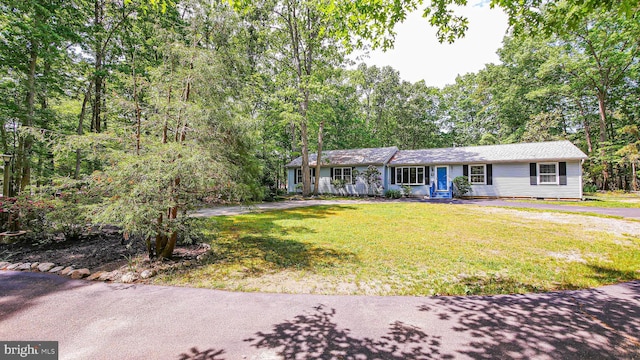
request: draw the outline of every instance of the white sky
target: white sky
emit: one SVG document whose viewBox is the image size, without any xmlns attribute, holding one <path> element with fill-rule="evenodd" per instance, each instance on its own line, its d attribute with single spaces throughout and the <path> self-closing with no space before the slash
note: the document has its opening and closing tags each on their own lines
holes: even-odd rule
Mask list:
<svg viewBox="0 0 640 360">
<path fill-rule="evenodd" d="M 469 21 L 468 29 L 464 38 L 458 40 L 453 44 L 440 44 L 436 37 L 436 29 L 431 27 L 426 19 L 422 17 L 422 10 L 411 13 L 403 23 L 396 26 L 396 38 L 394 48 L 389 50 L 385 53 L 379 50 L 371 51 L 368 59 L 361 59 L 358 63 L 363 61 L 369 65 L 383 66 L 388 65 L 399 71 L 402 79 L 412 82 L 416 82 L 424 79 L 427 85 L 439 87 L 454 83 L 457 76 L 472 72 L 476 72 L 489 63 L 500 63 L 496 51 L 500 47 L 508 26 L 506 14 L 500 9 L 491 9 L 486 5 L 467 6 L 456 11 L 457 14 L 465 15 Z"/>
</svg>

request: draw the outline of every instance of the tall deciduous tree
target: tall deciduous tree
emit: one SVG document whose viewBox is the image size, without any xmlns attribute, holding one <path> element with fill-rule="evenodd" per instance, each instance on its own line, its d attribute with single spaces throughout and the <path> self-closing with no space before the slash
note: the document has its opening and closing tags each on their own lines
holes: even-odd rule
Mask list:
<svg viewBox="0 0 640 360">
<path fill-rule="evenodd" d="M 0 5 L 0 67 L 12 80 L 9 85 L 11 96 L 3 99 L 3 111 L 13 125 L 12 129 L 19 132 L 23 129 L 32 127 L 49 128 L 49 99 L 52 94 L 64 92 L 64 84 L 68 82 L 64 65 L 69 62 L 68 47 L 75 45 L 79 40 L 78 33 L 82 24 L 81 9 L 85 2 L 74 3 L 58 0 L 38 0 L 36 1 L 7 1 Z M 34 139 L 29 132 L 22 132 L 15 145 L 15 173 L 18 190 L 23 190 L 31 184 L 32 168 L 35 161 L 34 152 Z"/>
<path fill-rule="evenodd" d="M 266 22 L 271 31 L 269 31 L 272 68 L 284 99 L 292 105 L 295 112 L 290 115 L 292 136 L 295 140 L 295 128 L 299 129 L 302 160 L 302 194 L 308 196 L 311 192 L 311 173 L 309 164 L 310 138 L 309 130 L 310 122 L 310 107 L 323 84 L 326 74 L 326 67 L 339 66 L 342 60 L 341 50 L 334 31 L 337 16 L 330 1 L 286 0 L 279 2 L 271 2 L 235 1 L 235 7 L 241 12 L 257 12 L 267 8 L 268 16 Z M 322 143 L 322 132 L 318 132 L 318 144 Z M 295 146 L 296 140 L 291 143 Z"/>
<path fill-rule="evenodd" d="M 601 158 L 605 157 L 604 149 L 608 141 L 615 136 L 610 123 L 610 109 L 608 109 L 613 89 L 627 80 L 633 65 L 637 63 L 640 53 L 640 10 L 636 10 L 629 18 L 620 16 L 610 11 L 600 11 L 587 18 L 574 30 L 563 33 L 559 36 L 563 42 L 565 69 L 572 77 L 574 81 L 584 85 L 597 99 L 599 119 L 599 134 L 598 138 Z M 610 166 L 605 162 L 603 169 L 603 186 L 607 189 L 610 176 Z"/>
</svg>

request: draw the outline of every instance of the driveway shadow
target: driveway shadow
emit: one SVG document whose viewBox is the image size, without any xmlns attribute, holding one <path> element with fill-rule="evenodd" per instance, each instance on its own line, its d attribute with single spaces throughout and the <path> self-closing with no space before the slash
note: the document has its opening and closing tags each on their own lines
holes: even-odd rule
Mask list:
<svg viewBox="0 0 640 360">
<path fill-rule="evenodd" d="M 225 360 L 222 356 L 225 352 L 224 350 L 219 350 L 212 348 L 207 349 L 203 350 L 199 350 L 197 347 L 193 347 L 187 352 L 183 353 L 179 355 L 178 359 L 181 360 Z"/>
<path fill-rule="evenodd" d="M 439 337 L 431 336 L 426 333 L 420 328 L 398 321 L 391 324 L 387 333 L 379 339 L 363 338 L 357 338 L 351 335 L 349 329 L 339 327 L 333 319 L 336 313 L 336 309 L 328 308 L 323 305 L 317 305 L 311 312 L 297 316 L 293 319 L 274 325 L 270 332 L 257 332 L 255 338 L 244 339 L 254 347 L 272 349 L 285 360 L 302 359 L 386 359 L 390 360 L 413 359 L 452 359 L 453 355 L 440 353 L 441 341 Z"/>
<path fill-rule="evenodd" d="M 0 323 L 11 316 L 32 306 L 42 298 L 54 293 L 71 290 L 91 284 L 90 282 L 74 280 L 60 276 L 45 273 L 31 272 L 0 271 Z"/>
<path fill-rule="evenodd" d="M 452 330 L 467 338 L 474 339 L 458 352 L 475 359 L 518 358 L 597 359 L 636 359 L 640 358 L 640 282 L 624 284 L 625 292 L 614 298 L 599 290 L 528 295 L 518 295 L 487 297 L 444 297 L 435 299 L 427 305 L 420 306 L 418 310 L 433 313 L 442 320 L 453 321 Z"/>
</svg>

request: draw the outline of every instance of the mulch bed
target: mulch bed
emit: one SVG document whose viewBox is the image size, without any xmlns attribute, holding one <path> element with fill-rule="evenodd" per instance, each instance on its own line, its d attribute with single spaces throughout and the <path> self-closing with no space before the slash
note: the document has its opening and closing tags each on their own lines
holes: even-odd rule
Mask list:
<svg viewBox="0 0 640 360">
<path fill-rule="evenodd" d="M 45 244 L 32 243 L 25 239 L 21 239 L 11 244 L 0 243 L 0 261 L 31 263 L 38 262 L 42 263 L 49 262 L 64 266 L 71 266 L 77 269 L 88 268 L 93 272 L 98 271 L 113 271 L 129 264 L 149 260 L 142 239 L 123 243 L 121 233 L 113 228 L 106 228 L 97 233 L 87 234 L 71 240 L 61 238 Z M 169 261 L 175 262 L 194 259 L 207 250 L 199 244 L 194 245 L 181 245 L 176 247 L 173 258 Z"/>
</svg>

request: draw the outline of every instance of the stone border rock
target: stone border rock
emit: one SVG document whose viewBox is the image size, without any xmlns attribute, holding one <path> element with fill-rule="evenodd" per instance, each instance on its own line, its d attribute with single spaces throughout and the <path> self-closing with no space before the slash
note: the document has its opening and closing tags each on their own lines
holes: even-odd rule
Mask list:
<svg viewBox="0 0 640 360">
<path fill-rule="evenodd" d="M 60 266 L 50 262 L 38 263 L 39 262 L 29 263 L 21 263 L 23 262 L 13 263 L 4 261 L 0 263 L 0 270 L 17 271 L 27 271 L 48 273 L 57 274 L 63 276 L 67 276 L 73 279 L 81 279 L 101 281 L 111 281 L 116 282 L 120 280 L 121 273 L 117 270 L 110 272 L 99 271 L 92 274 L 90 270 L 86 268 L 76 269 L 71 266 Z"/>
<path fill-rule="evenodd" d="M 150 279 L 158 274 L 157 269 L 144 269 L 138 272 L 129 270 L 123 273 L 123 268 L 109 272 L 105 271 L 100 271 L 92 272 L 86 268 L 76 269 L 72 266 L 63 266 L 48 262 L 42 262 L 24 263 L 22 262 L 12 263 L 5 261 L 0 261 L 0 270 L 15 271 L 25 271 L 50 273 L 69 277 L 73 279 L 83 279 L 91 281 L 102 281 L 128 283 L 133 283 L 140 280 Z M 201 254 L 194 261 L 187 260 L 164 267 L 160 270 L 183 269 L 195 265 L 194 262 L 203 262 L 207 257 Z"/>
<path fill-rule="evenodd" d="M 43 272 L 68 276 L 74 279 L 79 279 L 84 278 L 90 275 L 90 270 L 85 268 L 81 269 L 75 269 L 71 266 L 56 266 L 56 264 L 48 262 L 38 263 L 40 262 L 26 263 L 12 263 L 4 261 L 0 263 L 0 270 L 19 271 Z"/>
</svg>

